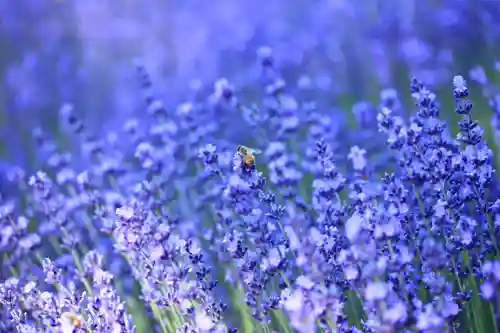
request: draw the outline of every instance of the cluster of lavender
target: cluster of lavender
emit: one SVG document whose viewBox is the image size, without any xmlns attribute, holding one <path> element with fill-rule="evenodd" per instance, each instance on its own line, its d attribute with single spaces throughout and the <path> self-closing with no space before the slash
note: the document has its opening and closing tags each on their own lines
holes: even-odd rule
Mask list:
<svg viewBox="0 0 500 333">
<path fill-rule="evenodd" d="M 296 86 L 287 82 L 279 71 L 271 48 L 263 47 L 258 51 L 262 98 L 248 103 L 228 79 L 219 79 L 207 96 L 200 86 L 191 86 L 191 99 L 171 111 L 156 95 L 148 71 L 138 62 L 137 67 L 148 115 L 124 121 L 122 132 L 100 137 L 88 127 L 71 104 L 62 106 L 60 116 L 66 128 L 64 143 L 39 128 L 32 131 L 41 168 L 32 173 L 17 167 L 8 167 L 2 180 L 0 214 L 0 333 L 62 332 L 115 333 L 150 332 L 243 332 L 272 333 L 359 332 L 492 333 L 500 329 L 500 201 L 492 151 L 485 141 L 483 130 L 474 118 L 466 80 L 459 75 L 454 77 L 452 93 L 461 119 L 455 139 L 440 116 L 440 106 L 434 93 L 418 79 L 411 80 L 410 91 L 416 110 L 405 110 L 394 89 L 382 90 L 378 107 L 360 102 L 353 108 L 357 129 L 348 129 L 338 111 L 323 112 L 311 97 L 311 81 L 303 76 Z M 228 140 L 236 131 L 249 138 L 244 143 Z M 491 103 L 497 119 L 499 96 L 491 96 Z M 472 76 L 486 88 L 490 83 L 482 75 Z M 252 148 L 236 149 L 241 144 L 264 151 L 260 156 Z"/>
</svg>

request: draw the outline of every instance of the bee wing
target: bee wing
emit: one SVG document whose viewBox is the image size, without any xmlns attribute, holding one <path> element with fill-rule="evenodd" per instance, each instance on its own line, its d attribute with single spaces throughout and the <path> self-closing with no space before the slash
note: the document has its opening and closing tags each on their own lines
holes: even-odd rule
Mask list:
<svg viewBox="0 0 500 333">
<path fill-rule="evenodd" d="M 262 150 L 249 148 L 248 151 L 250 153 L 254 155 L 257 155 L 262 154 Z"/>
</svg>

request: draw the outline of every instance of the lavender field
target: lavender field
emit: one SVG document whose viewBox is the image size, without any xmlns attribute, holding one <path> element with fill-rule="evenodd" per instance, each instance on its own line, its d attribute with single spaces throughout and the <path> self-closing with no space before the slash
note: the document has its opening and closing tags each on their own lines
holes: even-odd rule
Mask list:
<svg viewBox="0 0 500 333">
<path fill-rule="evenodd" d="M 500 166 L 500 0 L 259 0 L 109 1 L 87 0 L 5 0 L 0 2 L 0 333 L 470 333 L 500 333 L 500 178 L 496 171 Z"/>
</svg>

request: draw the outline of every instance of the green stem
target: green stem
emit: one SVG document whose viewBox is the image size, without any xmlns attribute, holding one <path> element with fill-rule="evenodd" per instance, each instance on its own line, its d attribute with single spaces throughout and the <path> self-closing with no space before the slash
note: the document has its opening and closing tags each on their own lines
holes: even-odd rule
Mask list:
<svg viewBox="0 0 500 333">
<path fill-rule="evenodd" d="M 174 333 L 175 331 L 168 320 L 164 320 L 161 310 L 158 307 L 154 301 L 151 303 L 153 313 L 162 330 L 163 333 Z"/>
</svg>

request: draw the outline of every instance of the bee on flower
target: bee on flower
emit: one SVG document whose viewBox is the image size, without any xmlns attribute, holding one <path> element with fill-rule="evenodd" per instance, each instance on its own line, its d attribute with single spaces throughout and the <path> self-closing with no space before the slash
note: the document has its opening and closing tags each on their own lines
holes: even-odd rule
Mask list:
<svg viewBox="0 0 500 333">
<path fill-rule="evenodd" d="M 83 317 L 76 313 L 69 311 L 62 313 L 60 319 L 61 329 L 63 333 L 72 333 L 79 330 L 83 328 L 84 321 Z"/>
<path fill-rule="evenodd" d="M 251 168 L 255 166 L 255 160 L 256 160 L 255 156 L 261 154 L 262 152 L 261 150 L 257 149 L 250 148 L 242 145 L 239 145 L 237 148 L 238 153 L 242 156 L 242 161 L 247 168 Z"/>
</svg>

